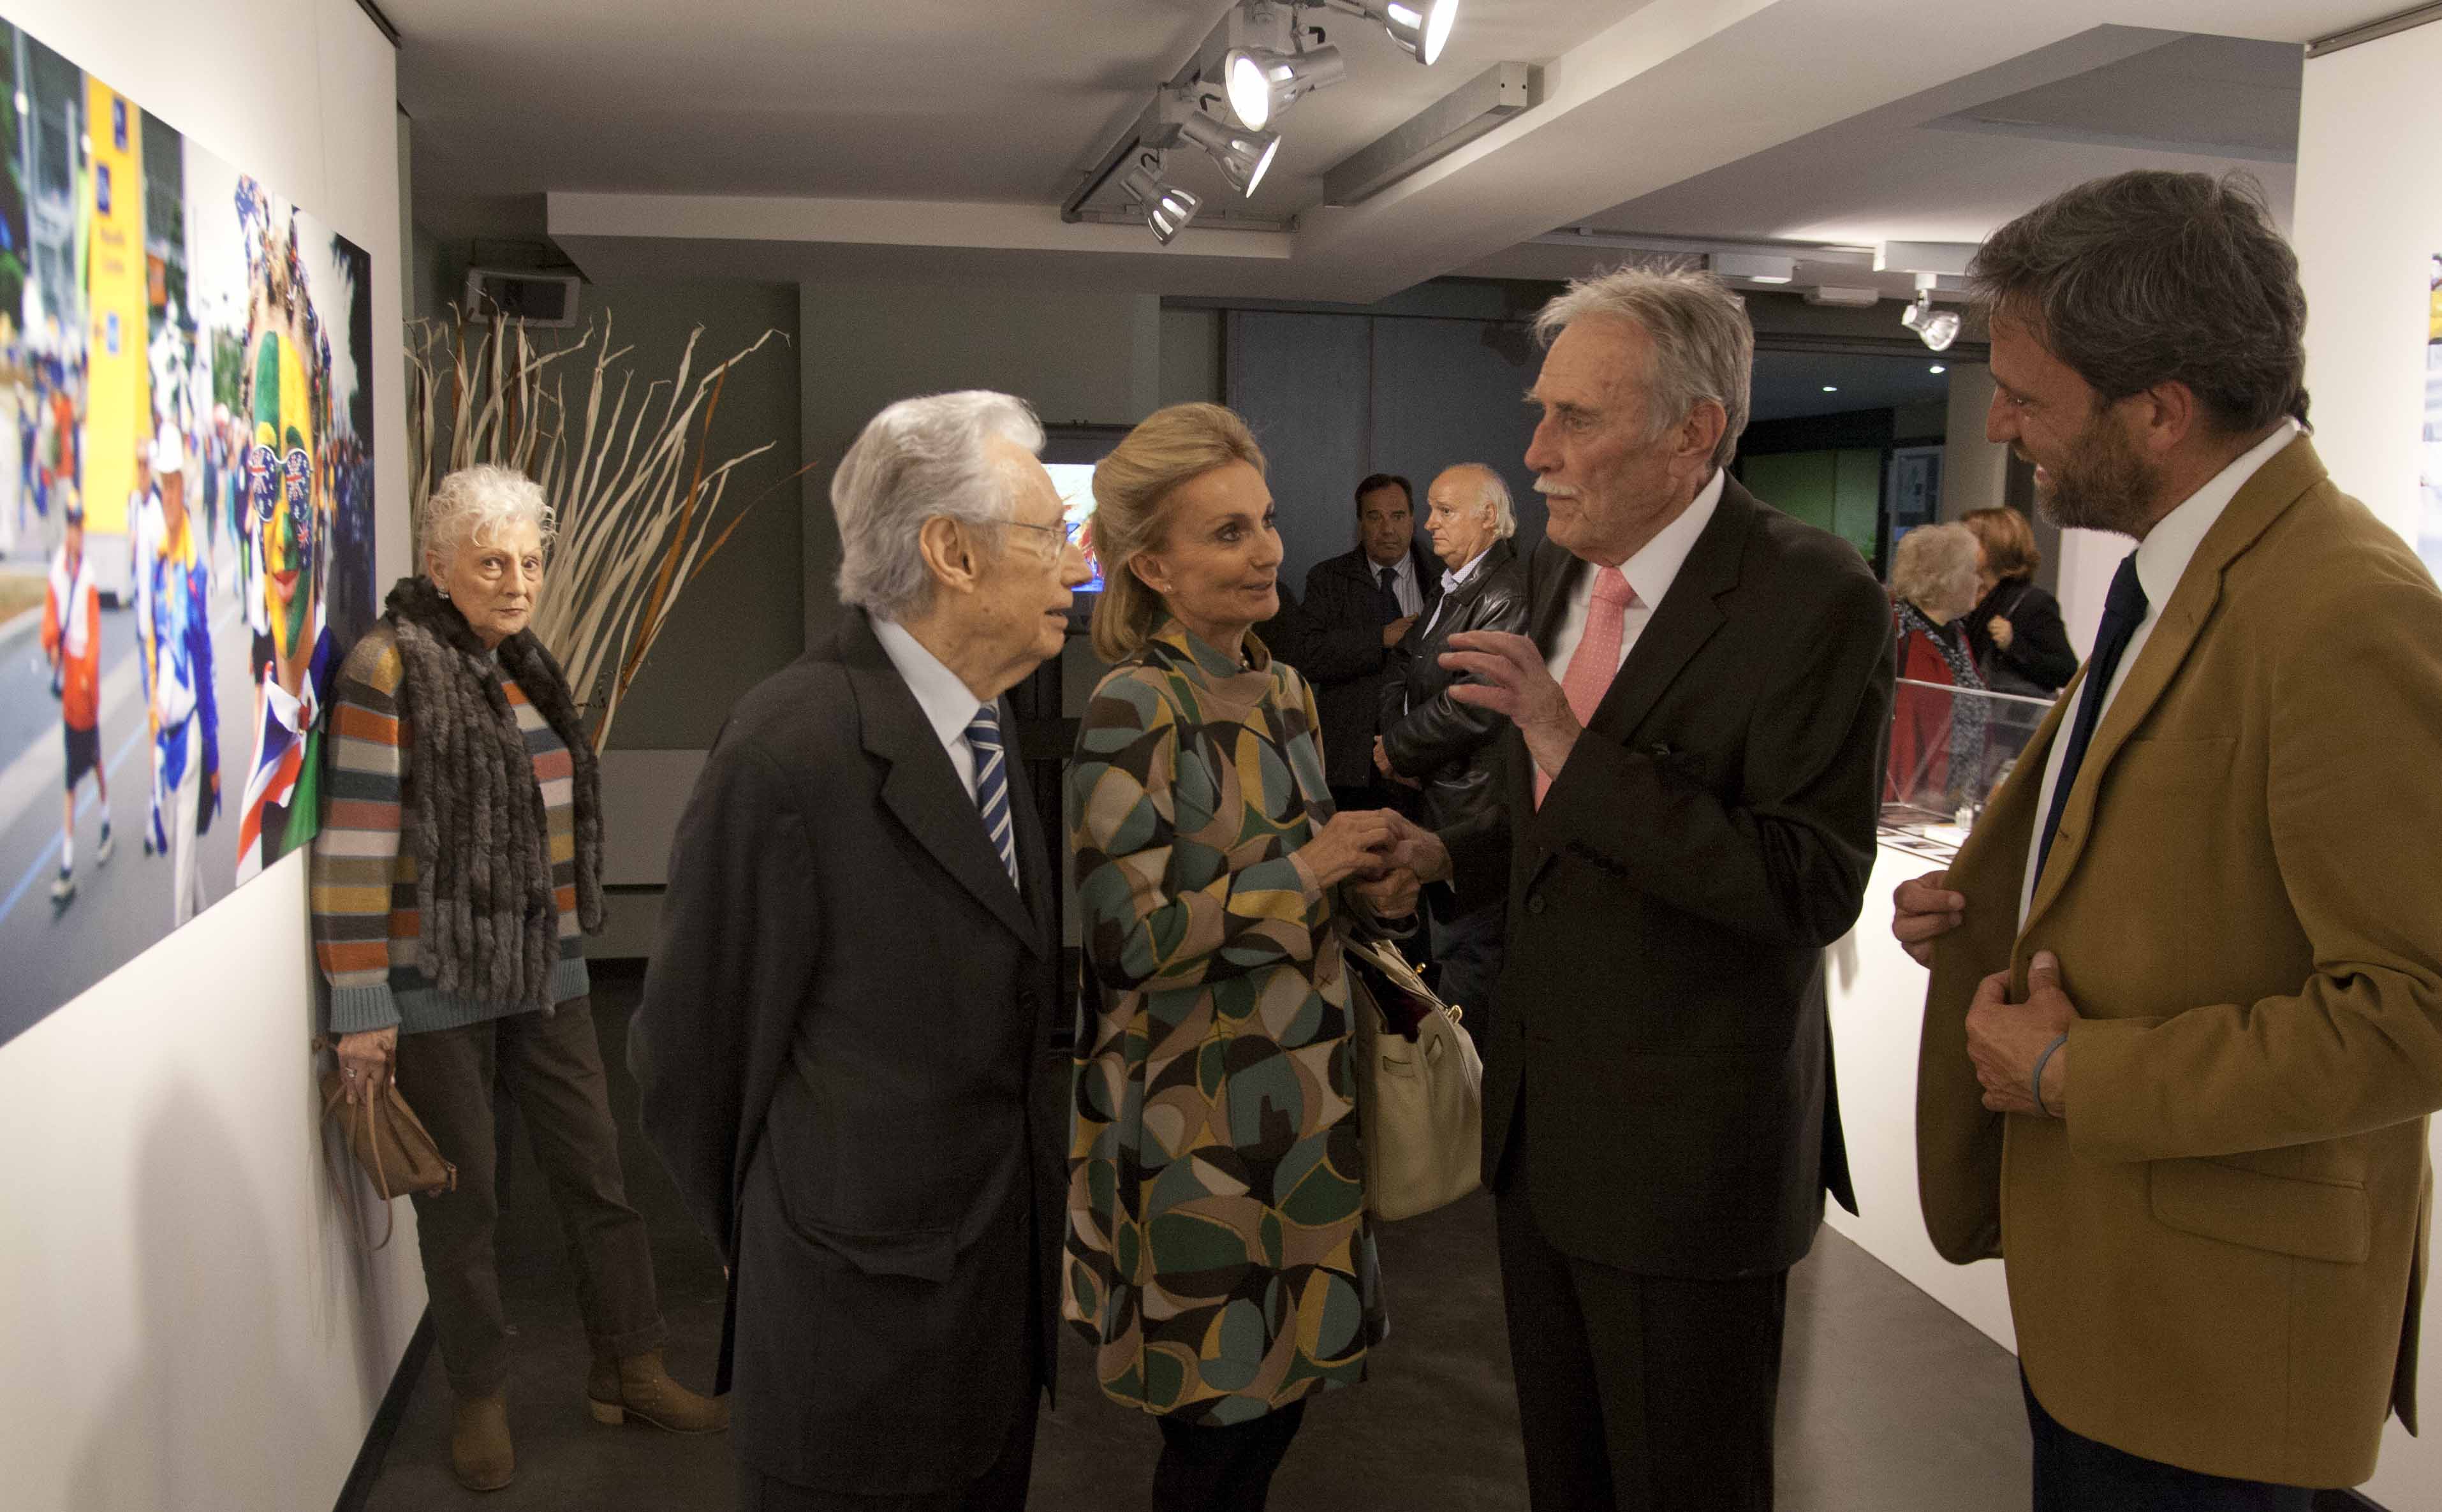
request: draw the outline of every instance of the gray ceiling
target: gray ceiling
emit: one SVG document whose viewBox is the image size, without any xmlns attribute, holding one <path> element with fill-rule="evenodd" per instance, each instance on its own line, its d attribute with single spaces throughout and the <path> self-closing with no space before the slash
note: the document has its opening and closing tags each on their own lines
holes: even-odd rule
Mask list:
<svg viewBox="0 0 2442 1512">
<path fill-rule="evenodd" d="M 1806 353 L 1766 350 L 1757 352 L 1751 392 L 1751 423 L 1852 411 L 1897 409 L 1914 405 L 1945 403 L 1948 393 L 1949 376 L 1929 372 L 1934 365 L 1949 366 L 1942 356 L 1928 352 L 1922 357 Z"/>
</svg>

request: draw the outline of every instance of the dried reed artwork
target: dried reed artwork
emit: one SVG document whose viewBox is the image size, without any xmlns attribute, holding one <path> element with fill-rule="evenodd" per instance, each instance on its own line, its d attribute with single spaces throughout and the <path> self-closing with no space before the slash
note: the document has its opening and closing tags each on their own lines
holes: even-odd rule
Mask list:
<svg viewBox="0 0 2442 1512">
<path fill-rule="evenodd" d="M 690 335 L 672 376 L 638 383 L 630 347 L 613 348 L 608 314 L 562 345 L 538 341 L 520 320 L 473 321 L 454 306 L 450 319 L 410 322 L 408 337 L 410 493 L 417 519 L 433 484 L 457 468 L 486 462 L 512 467 L 538 481 L 556 514 L 557 533 L 534 631 L 558 660 L 590 720 L 596 750 L 606 745 L 621 701 L 695 574 L 725 544 L 757 500 L 728 507 L 727 495 L 736 468 L 774 447 L 770 442 L 716 462 L 707 455 L 712 424 L 732 369 L 782 334 L 774 330 L 698 374 L 695 368 L 701 326 Z M 579 407 L 565 398 L 565 377 L 590 353 L 592 368 Z"/>
</svg>

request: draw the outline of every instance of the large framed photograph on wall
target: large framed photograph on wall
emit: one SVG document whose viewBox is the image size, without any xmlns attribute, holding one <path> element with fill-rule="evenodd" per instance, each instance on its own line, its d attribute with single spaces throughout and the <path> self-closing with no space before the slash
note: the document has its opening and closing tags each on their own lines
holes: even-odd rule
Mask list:
<svg viewBox="0 0 2442 1512">
<path fill-rule="evenodd" d="M 311 838 L 319 813 L 317 722 L 336 658 L 371 623 L 374 602 L 371 257 L 303 209 L 0 16 L 0 1044 L 13 1037 Z"/>
</svg>

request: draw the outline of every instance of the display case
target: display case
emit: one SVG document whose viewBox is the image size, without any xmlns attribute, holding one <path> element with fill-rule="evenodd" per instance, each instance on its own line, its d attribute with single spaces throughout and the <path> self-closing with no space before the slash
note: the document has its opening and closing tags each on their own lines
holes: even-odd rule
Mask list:
<svg viewBox="0 0 2442 1512">
<path fill-rule="evenodd" d="M 2020 755 L 2051 706 L 2051 700 L 1901 678 L 1894 687 L 1893 715 L 1881 812 L 1882 843 L 1946 863 L 1964 841 L 1990 796 L 2013 772 Z"/>
</svg>

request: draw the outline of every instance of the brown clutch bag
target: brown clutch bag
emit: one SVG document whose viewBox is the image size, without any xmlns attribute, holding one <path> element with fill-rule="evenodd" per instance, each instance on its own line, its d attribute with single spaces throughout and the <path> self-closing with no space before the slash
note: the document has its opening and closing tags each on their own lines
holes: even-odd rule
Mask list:
<svg viewBox="0 0 2442 1512">
<path fill-rule="evenodd" d="M 402 1194 L 455 1191 L 457 1169 L 442 1156 L 433 1139 L 391 1081 L 385 1083 L 380 1093 L 350 1106 L 346 1100 L 343 1075 L 336 1066 L 323 1073 L 320 1083 L 326 1118 L 337 1122 L 355 1160 L 384 1202 L 385 1232 L 375 1250 L 386 1246 L 395 1226 L 389 1200 Z"/>
</svg>

